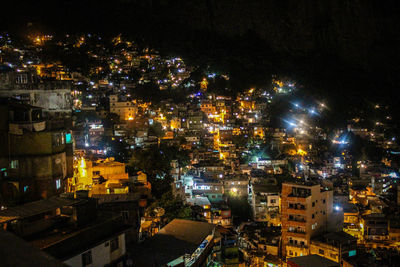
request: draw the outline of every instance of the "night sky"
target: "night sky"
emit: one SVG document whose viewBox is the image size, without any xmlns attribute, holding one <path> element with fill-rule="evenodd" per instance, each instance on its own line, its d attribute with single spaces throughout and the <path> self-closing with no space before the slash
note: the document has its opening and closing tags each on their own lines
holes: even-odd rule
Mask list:
<svg viewBox="0 0 400 267">
<path fill-rule="evenodd" d="M 396 1 L 348 1 L 344 0 L 318 1 L 273 1 L 265 0 L 255 1 L 237 0 L 159 1 L 153 0 L 73 1 L 13 1 L 2 8 L 1 29 L 9 32 L 23 34 L 34 31 L 56 33 L 95 32 L 110 36 L 119 33 L 124 33 L 157 48 L 163 53 L 176 54 L 185 57 L 189 62 L 200 65 L 211 65 L 223 71 L 227 71 L 238 80 L 238 87 L 256 86 L 265 83 L 265 77 L 275 74 L 287 75 L 295 78 L 314 94 L 330 98 L 338 105 L 361 105 L 370 100 L 397 102 L 399 98 L 397 93 L 400 83 L 399 73 L 400 69 L 400 20 L 396 7 Z"/>
</svg>

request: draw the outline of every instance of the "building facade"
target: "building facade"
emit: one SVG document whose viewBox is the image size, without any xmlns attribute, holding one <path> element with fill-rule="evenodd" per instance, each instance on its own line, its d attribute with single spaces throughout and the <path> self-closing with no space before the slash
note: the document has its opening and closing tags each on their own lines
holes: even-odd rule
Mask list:
<svg viewBox="0 0 400 267">
<path fill-rule="evenodd" d="M 322 190 L 319 184 L 308 184 L 282 183 L 281 205 L 282 237 L 282 255 L 289 257 L 301 256 L 309 254 L 310 241 L 312 237 L 327 231 L 328 227 L 328 221 L 332 213 L 332 203 L 333 195 L 332 191 L 328 191 Z"/>
</svg>

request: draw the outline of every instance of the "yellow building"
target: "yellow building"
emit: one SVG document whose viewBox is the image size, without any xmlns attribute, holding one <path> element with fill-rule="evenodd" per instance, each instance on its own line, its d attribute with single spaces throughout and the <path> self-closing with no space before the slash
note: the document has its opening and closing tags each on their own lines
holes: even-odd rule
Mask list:
<svg viewBox="0 0 400 267">
<path fill-rule="evenodd" d="M 255 102 L 253 101 L 244 100 L 240 100 L 240 104 L 241 108 L 249 110 L 253 110 L 254 108 Z"/>
<path fill-rule="evenodd" d="M 256 137 L 263 138 L 264 136 L 264 131 L 262 127 L 254 127 L 253 133 L 255 138 Z"/>
<path fill-rule="evenodd" d="M 100 160 L 93 162 L 82 157 L 74 163 L 75 172 L 74 176 L 69 183 L 69 191 L 74 192 L 78 190 L 89 190 L 90 194 L 120 193 L 128 193 L 128 186 L 124 186 L 123 183 L 129 181 L 129 175 L 125 171 L 125 163 L 116 162 L 112 157 L 105 160 Z"/>
<path fill-rule="evenodd" d="M 37 74 L 41 77 L 46 78 L 53 78 L 57 80 L 72 80 L 71 74 L 61 65 L 59 64 L 38 64 L 33 66 L 36 70 Z"/>
<path fill-rule="evenodd" d="M 351 257 L 356 255 L 357 245 L 357 238 L 354 237 L 344 232 L 333 232 L 321 236 L 312 240 L 310 246 L 310 254 L 316 254 L 328 259 L 336 262 L 340 262 L 344 258 Z"/>
<path fill-rule="evenodd" d="M 175 117 L 172 120 L 171 118 L 170 124 L 170 128 L 173 130 L 182 128 L 181 127 L 181 120 L 179 118 Z"/>
<path fill-rule="evenodd" d="M 122 101 L 120 102 L 117 95 L 111 95 L 110 98 L 110 112 L 119 115 L 120 119 L 125 121 L 132 120 L 134 119 L 137 113 L 137 108 L 132 101 Z"/>
<path fill-rule="evenodd" d="M 214 114 L 216 113 L 216 109 L 213 105 L 211 101 L 203 101 L 200 106 L 201 110 L 202 111 L 207 114 Z"/>
</svg>

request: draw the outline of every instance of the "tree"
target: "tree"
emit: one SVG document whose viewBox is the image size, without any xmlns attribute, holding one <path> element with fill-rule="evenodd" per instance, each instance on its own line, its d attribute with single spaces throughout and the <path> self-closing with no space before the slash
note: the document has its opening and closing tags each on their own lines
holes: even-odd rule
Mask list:
<svg viewBox="0 0 400 267">
<path fill-rule="evenodd" d="M 228 195 L 228 206 L 230 207 L 233 217 L 237 219 L 238 223 L 246 221 L 250 219 L 251 217 L 251 208 L 249 204 L 246 196 L 234 196 Z"/>
<path fill-rule="evenodd" d="M 174 196 L 172 192 L 164 193 L 159 200 L 154 202 L 148 207 L 147 211 L 151 214 L 155 208 L 163 208 L 165 212 L 163 216 L 162 216 L 166 224 L 176 218 L 184 219 L 188 219 L 192 218 L 192 211 L 191 207 L 183 202 L 181 198 Z"/>
<path fill-rule="evenodd" d="M 161 93 L 158 85 L 154 83 L 147 83 L 145 84 L 141 84 L 136 87 L 133 91 L 133 95 L 137 98 L 147 102 L 158 102 L 162 99 L 161 97 Z"/>
<path fill-rule="evenodd" d="M 149 182 L 152 184 L 152 194 L 158 199 L 160 199 L 162 195 L 172 190 L 171 185 L 173 180 L 170 174 L 171 168 L 171 160 L 177 160 L 180 168 L 189 165 L 189 157 L 186 151 L 181 150 L 176 146 L 169 146 L 162 144 L 159 147 L 154 145 L 146 149 L 139 148 L 134 150 L 130 161 L 128 165 L 132 172 L 143 171 L 147 173 Z"/>
<path fill-rule="evenodd" d="M 148 135 L 151 136 L 157 136 L 155 137 L 159 138 L 163 137 L 165 133 L 164 132 L 161 123 L 160 123 L 156 121 L 152 124 L 154 125 L 149 126 L 148 131 Z"/>
</svg>

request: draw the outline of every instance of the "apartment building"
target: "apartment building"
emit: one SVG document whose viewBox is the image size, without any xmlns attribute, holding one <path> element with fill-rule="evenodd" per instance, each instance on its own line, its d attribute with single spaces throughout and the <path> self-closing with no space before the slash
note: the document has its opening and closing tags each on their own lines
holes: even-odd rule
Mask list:
<svg viewBox="0 0 400 267">
<path fill-rule="evenodd" d="M 327 231 L 328 227 L 328 222 L 332 214 L 332 203 L 333 195 L 332 191 L 328 191 L 321 188 L 320 184 L 304 183 L 300 184 L 294 183 L 282 183 L 281 203 L 282 241 L 282 255 L 288 257 L 292 257 L 308 255 L 311 238 L 323 233 Z"/>
</svg>

